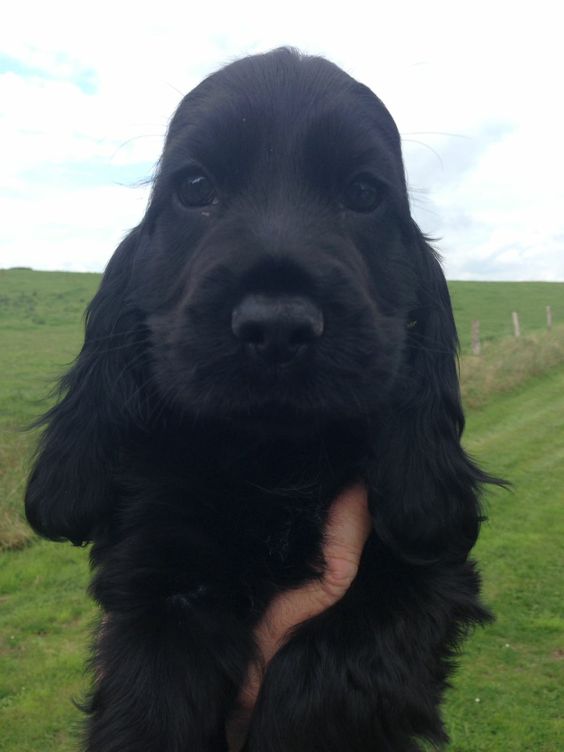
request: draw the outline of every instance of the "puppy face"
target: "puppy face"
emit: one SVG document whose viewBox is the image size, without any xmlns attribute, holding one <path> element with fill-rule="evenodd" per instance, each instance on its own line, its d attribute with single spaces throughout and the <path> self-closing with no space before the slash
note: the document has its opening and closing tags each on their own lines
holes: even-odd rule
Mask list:
<svg viewBox="0 0 564 752">
<path fill-rule="evenodd" d="M 287 422 L 307 418 L 360 418 L 375 411 L 393 390 L 403 358 L 410 312 L 416 307 L 417 251 L 409 212 L 398 132 L 383 104 L 368 90 L 329 62 L 278 50 L 266 56 L 239 61 L 207 79 L 183 100 L 171 123 L 149 210 L 143 223 L 133 273 L 137 307 L 143 311 L 149 330 L 150 367 L 159 391 L 179 409 L 199 416 Z"/>
</svg>

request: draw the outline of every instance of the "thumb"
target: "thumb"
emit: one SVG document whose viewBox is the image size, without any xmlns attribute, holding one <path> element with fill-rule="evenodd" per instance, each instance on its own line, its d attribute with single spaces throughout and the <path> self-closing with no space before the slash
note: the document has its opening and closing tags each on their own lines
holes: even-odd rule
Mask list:
<svg viewBox="0 0 564 752">
<path fill-rule="evenodd" d="M 345 491 L 337 497 L 330 510 L 325 531 L 323 551 L 325 562 L 325 571 L 320 584 L 331 600 L 337 600 L 345 594 L 356 576 L 363 549 L 372 528 L 372 522 L 368 507 L 366 486 L 359 483 Z"/>
</svg>

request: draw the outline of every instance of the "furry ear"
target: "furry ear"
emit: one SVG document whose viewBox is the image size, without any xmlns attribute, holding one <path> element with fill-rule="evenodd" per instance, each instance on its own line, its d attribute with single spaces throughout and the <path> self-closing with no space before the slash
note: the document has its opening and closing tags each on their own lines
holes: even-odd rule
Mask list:
<svg viewBox="0 0 564 752">
<path fill-rule="evenodd" d="M 373 473 L 369 480 L 376 534 L 399 555 L 414 562 L 427 563 L 446 558 L 464 560 L 477 539 L 481 518 L 479 496 L 481 483 L 497 481 L 484 473 L 467 457 L 460 443 L 464 425 L 457 370 L 458 339 L 447 285 L 437 255 L 415 225 L 414 228 L 418 255 L 419 305 L 409 325 L 405 367 L 407 376 L 399 384 L 389 412 L 379 429 Z"/>
<path fill-rule="evenodd" d="M 46 427 L 39 444 L 25 499 L 27 519 L 33 528 L 43 536 L 56 540 L 68 539 L 77 545 L 91 539 L 94 528 L 103 521 L 112 503 L 112 472 L 121 444 L 120 437 L 134 409 L 132 403 L 139 390 L 134 366 L 138 360 L 141 334 L 137 323 L 138 317 L 128 295 L 131 267 L 141 229 L 135 228 L 119 246 L 106 269 L 100 288 L 87 309 L 84 344 L 78 358 L 59 384 L 59 402 L 36 423 Z"/>
</svg>

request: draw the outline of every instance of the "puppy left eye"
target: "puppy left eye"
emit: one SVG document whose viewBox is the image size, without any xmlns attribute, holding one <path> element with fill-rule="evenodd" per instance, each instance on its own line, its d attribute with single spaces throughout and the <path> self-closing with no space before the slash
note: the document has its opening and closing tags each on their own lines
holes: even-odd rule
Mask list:
<svg viewBox="0 0 564 752">
<path fill-rule="evenodd" d="M 384 198 L 384 192 L 383 187 L 375 180 L 370 177 L 360 176 L 351 181 L 347 186 L 344 193 L 344 205 L 353 211 L 363 213 L 372 211 L 378 207 Z"/>
<path fill-rule="evenodd" d="M 181 177 L 176 184 L 176 193 L 179 200 L 185 207 L 201 207 L 210 205 L 218 202 L 217 194 L 214 186 L 211 180 L 205 175 L 191 173 Z"/>
</svg>

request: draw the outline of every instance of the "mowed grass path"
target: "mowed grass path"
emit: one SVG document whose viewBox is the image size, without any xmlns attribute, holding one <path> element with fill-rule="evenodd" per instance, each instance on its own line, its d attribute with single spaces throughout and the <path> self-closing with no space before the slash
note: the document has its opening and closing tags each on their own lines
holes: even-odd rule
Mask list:
<svg viewBox="0 0 564 752">
<path fill-rule="evenodd" d="M 561 752 L 564 748 L 564 589 L 562 585 L 564 565 L 564 368 L 560 367 L 514 393 L 499 397 L 484 410 L 469 412 L 465 444 L 470 452 L 490 470 L 510 480 L 514 486 L 511 492 L 496 489 L 487 497 L 488 518 L 475 551 L 484 577 L 485 600 L 496 614 L 496 624 L 476 632 L 465 648 L 460 670 L 448 699 L 447 712 L 452 752 Z"/>
</svg>

